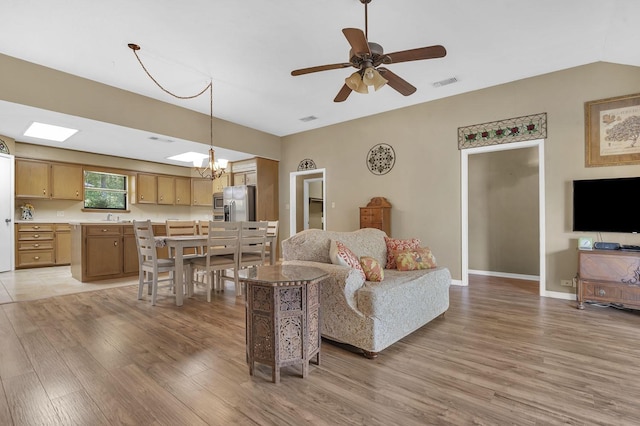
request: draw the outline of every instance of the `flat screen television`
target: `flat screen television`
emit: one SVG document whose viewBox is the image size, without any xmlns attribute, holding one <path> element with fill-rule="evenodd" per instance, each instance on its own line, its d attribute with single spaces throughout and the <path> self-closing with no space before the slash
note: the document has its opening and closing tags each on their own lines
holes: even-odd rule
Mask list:
<svg viewBox="0 0 640 426">
<path fill-rule="evenodd" d="M 640 211 L 639 207 L 640 189 L 640 177 L 600 179 L 588 180 L 573 180 L 573 231 L 635 233 L 640 232 Z"/>
</svg>

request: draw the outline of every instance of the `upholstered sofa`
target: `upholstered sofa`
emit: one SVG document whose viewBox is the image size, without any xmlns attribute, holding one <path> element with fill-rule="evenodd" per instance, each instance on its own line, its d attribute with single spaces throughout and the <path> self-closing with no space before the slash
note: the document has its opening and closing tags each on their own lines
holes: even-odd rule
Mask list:
<svg viewBox="0 0 640 426">
<path fill-rule="evenodd" d="M 322 283 L 321 291 L 322 323 L 322 335 L 331 340 L 347 344 L 362 350 L 367 357 L 375 357 L 381 351 L 444 313 L 449 308 L 449 289 L 452 280 L 449 270 L 443 267 L 408 271 L 384 268 L 384 279 L 379 282 L 366 281 L 361 272 L 351 267 L 332 263 L 330 249 L 332 240 L 338 240 L 348 247 L 358 258 L 365 256 L 374 257 L 383 268 L 387 263 L 387 245 L 384 232 L 370 227 L 350 232 L 341 232 L 317 230 L 306 230 L 290 237 L 282 242 L 283 263 L 317 267 L 329 273 L 329 278 Z"/>
</svg>

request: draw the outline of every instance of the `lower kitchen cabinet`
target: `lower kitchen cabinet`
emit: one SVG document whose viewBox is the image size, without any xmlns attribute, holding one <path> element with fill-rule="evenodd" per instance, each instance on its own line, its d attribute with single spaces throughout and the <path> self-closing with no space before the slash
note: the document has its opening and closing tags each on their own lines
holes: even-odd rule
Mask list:
<svg viewBox="0 0 640 426">
<path fill-rule="evenodd" d="M 137 275 L 138 269 L 137 249 L 132 225 L 112 224 L 73 224 L 71 232 L 71 272 L 73 277 L 83 282 L 97 281 L 97 280 Z"/>
<path fill-rule="evenodd" d="M 49 223 L 21 223 L 16 225 L 15 239 L 16 269 L 50 266 L 55 265 L 55 240 L 54 225 Z"/>
</svg>

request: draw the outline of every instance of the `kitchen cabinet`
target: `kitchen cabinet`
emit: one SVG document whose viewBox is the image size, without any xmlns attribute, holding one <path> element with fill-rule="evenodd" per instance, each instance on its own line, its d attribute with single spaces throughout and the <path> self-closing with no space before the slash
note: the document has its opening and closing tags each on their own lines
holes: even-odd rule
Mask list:
<svg viewBox="0 0 640 426">
<path fill-rule="evenodd" d="M 138 173 L 136 179 L 136 199 L 137 203 L 146 204 L 157 204 L 157 176 L 152 174 Z"/>
<path fill-rule="evenodd" d="M 176 191 L 175 188 L 175 181 L 174 177 L 170 176 L 157 176 L 157 203 L 161 205 L 171 205 L 175 204 Z"/>
<path fill-rule="evenodd" d="M 213 206 L 213 185 L 211 179 L 205 178 L 192 178 L 192 200 L 191 204 L 194 206 Z"/>
<path fill-rule="evenodd" d="M 34 160 L 16 159 L 16 169 L 15 178 L 16 182 L 15 191 L 16 198 L 28 198 L 74 200 L 83 201 L 83 191 L 84 185 L 83 174 L 83 170 L 81 165 L 63 163 L 53 163 Z"/>
<path fill-rule="evenodd" d="M 225 173 L 218 178 L 213 181 L 213 193 L 218 193 L 223 192 L 224 187 L 229 186 L 229 174 Z"/>
<path fill-rule="evenodd" d="M 16 159 L 15 164 L 15 198 L 50 198 L 50 163 L 34 160 Z"/>
<path fill-rule="evenodd" d="M 375 228 L 384 231 L 390 238 L 391 234 L 390 232 L 391 226 L 391 204 L 383 197 L 373 197 L 366 207 L 360 207 L 360 228 Z"/>
<path fill-rule="evenodd" d="M 49 223 L 35 223 L 23 224 L 16 224 L 16 245 L 16 260 L 15 265 L 16 269 L 50 266 L 55 265 L 55 252 L 54 225 Z"/>
<path fill-rule="evenodd" d="M 51 163 L 51 199 L 75 200 L 79 201 L 83 201 L 84 185 L 84 178 L 82 165 L 57 163 Z"/>
<path fill-rule="evenodd" d="M 175 205 L 191 205 L 191 178 L 175 177 Z"/>
<path fill-rule="evenodd" d="M 231 163 L 232 179 L 234 185 L 256 185 L 256 220 L 269 221 L 273 221 L 278 220 L 279 216 L 278 206 L 279 202 L 278 173 L 278 161 L 257 157 L 250 159 Z"/>
<path fill-rule="evenodd" d="M 71 224 L 71 271 L 73 278 L 85 282 L 136 275 L 138 270 L 137 251 L 132 225 L 125 225 L 114 223 L 107 223 L 103 224 Z"/>
<path fill-rule="evenodd" d="M 71 250 L 71 228 L 69 224 L 55 224 L 54 229 L 55 253 L 55 265 L 66 265 L 70 264 Z"/>
</svg>

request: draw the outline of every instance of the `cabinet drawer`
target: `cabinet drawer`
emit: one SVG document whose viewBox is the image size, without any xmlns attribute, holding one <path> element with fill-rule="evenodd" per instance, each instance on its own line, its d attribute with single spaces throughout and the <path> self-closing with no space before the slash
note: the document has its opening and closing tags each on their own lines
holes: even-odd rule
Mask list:
<svg viewBox="0 0 640 426">
<path fill-rule="evenodd" d="M 583 299 L 588 300 L 594 300 L 610 302 L 619 302 L 622 295 L 621 286 L 617 284 L 596 283 L 590 282 L 582 282 L 582 291 Z"/>
<path fill-rule="evenodd" d="M 17 256 L 18 260 L 18 266 L 23 267 L 29 266 L 52 265 L 54 264 L 54 255 L 53 250 L 37 250 L 33 251 L 26 251 L 18 252 Z"/>
<path fill-rule="evenodd" d="M 17 227 L 17 231 L 19 232 L 23 231 L 32 232 L 53 232 L 54 229 L 52 224 L 18 224 Z"/>
<path fill-rule="evenodd" d="M 18 251 L 31 250 L 49 250 L 53 249 L 53 240 L 45 240 L 43 241 L 23 241 L 18 243 Z"/>
<path fill-rule="evenodd" d="M 55 227 L 55 231 L 58 232 L 70 232 L 71 230 L 71 225 L 67 224 L 56 224 Z"/>
<path fill-rule="evenodd" d="M 371 218 L 367 217 L 361 217 L 360 223 L 360 227 L 363 228 L 378 228 L 382 226 L 382 224 L 380 220 L 372 220 Z"/>
<path fill-rule="evenodd" d="M 123 235 L 132 235 L 136 234 L 134 232 L 133 226 L 123 226 Z"/>
<path fill-rule="evenodd" d="M 53 240 L 54 236 L 53 231 L 49 232 L 18 232 L 18 241 L 28 241 L 49 240 Z"/>
<path fill-rule="evenodd" d="M 122 226 L 95 226 L 91 225 L 85 227 L 86 235 L 89 236 L 99 236 L 97 235 L 106 236 L 118 236 L 122 234 Z"/>
<path fill-rule="evenodd" d="M 376 222 L 381 222 L 382 220 L 382 210 L 380 209 L 366 208 L 361 208 L 361 217 L 362 219 L 367 218 L 371 221 Z"/>
</svg>

